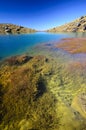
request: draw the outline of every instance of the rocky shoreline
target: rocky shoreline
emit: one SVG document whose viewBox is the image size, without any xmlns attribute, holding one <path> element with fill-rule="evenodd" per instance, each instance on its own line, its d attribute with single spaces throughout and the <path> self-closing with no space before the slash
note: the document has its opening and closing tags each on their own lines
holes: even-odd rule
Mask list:
<svg viewBox="0 0 86 130">
<path fill-rule="evenodd" d="M 36 32 L 36 30 L 35 29 L 27 28 L 25 27 L 12 24 L 0 24 L 0 34 L 17 34 L 30 33 Z"/>
</svg>

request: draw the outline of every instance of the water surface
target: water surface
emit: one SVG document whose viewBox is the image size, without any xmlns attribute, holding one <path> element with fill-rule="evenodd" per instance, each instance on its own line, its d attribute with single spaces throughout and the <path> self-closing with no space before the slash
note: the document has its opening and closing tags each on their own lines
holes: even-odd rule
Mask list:
<svg viewBox="0 0 86 130">
<path fill-rule="evenodd" d="M 63 38 L 76 37 L 86 37 L 86 33 L 53 33 L 37 32 L 38 33 L 27 34 L 11 35 L 0 35 L 0 59 L 6 58 L 6 57 L 19 54 L 27 53 L 29 49 L 30 48 L 38 44 L 42 44 L 48 42 L 53 42 L 59 40 Z"/>
</svg>

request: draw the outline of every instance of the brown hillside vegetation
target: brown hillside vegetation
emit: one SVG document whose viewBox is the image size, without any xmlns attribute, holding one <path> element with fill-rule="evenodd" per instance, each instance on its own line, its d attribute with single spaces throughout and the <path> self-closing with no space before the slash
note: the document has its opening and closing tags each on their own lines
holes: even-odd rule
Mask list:
<svg viewBox="0 0 86 130">
<path fill-rule="evenodd" d="M 77 19 L 72 22 L 65 24 L 61 26 L 55 27 L 46 31 L 51 32 L 86 32 L 86 16 L 83 16 Z"/>
</svg>

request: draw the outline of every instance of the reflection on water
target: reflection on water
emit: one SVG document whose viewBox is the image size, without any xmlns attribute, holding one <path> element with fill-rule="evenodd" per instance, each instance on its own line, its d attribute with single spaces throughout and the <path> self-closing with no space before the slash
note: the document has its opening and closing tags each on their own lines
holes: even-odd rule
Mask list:
<svg viewBox="0 0 86 130">
<path fill-rule="evenodd" d="M 86 33 L 84 32 L 79 32 L 81 33 L 75 32 L 74 35 L 75 33 L 75 37 L 81 37 L 86 38 Z"/>
</svg>

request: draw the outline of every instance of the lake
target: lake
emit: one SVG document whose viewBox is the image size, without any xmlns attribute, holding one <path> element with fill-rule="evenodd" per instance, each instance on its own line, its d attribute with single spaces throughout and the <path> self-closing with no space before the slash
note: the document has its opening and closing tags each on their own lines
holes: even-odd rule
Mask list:
<svg viewBox="0 0 86 130">
<path fill-rule="evenodd" d="M 40 32 L 36 32 L 38 33 L 27 34 L 11 35 L 0 35 L 0 59 L 6 58 L 6 57 L 20 54 L 27 53 L 30 48 L 37 45 L 38 44 L 43 44 L 49 42 L 53 42 L 59 40 L 63 38 L 76 37 L 86 37 L 86 33 L 52 33 Z"/>
<path fill-rule="evenodd" d="M 0 89 L 1 109 L 0 113 L 1 117 L 1 123 L 0 128 L 3 130 L 21 129 L 19 130 L 34 129 L 40 130 L 46 129 L 51 130 L 86 130 L 86 73 L 86 38 L 82 38 L 82 37 L 86 37 L 86 33 L 48 33 L 39 32 L 31 34 L 7 35 L 0 35 Z M 79 49 L 83 50 L 85 53 L 70 53 L 75 50 L 78 52 L 77 45 Z M 5 60 L 4 59 L 11 56 L 20 54 L 25 54 L 28 56 L 22 56 L 12 57 Z M 60 45 L 66 43 L 66 49 L 59 48 L 58 45 Z M 68 38 L 70 42 L 64 42 L 68 39 L 59 42 L 57 42 L 63 38 Z M 78 40 L 75 43 L 74 40 Z M 74 39 L 69 39 L 71 38 L 76 38 Z M 49 125 L 49 129 L 48 128 Z"/>
</svg>

